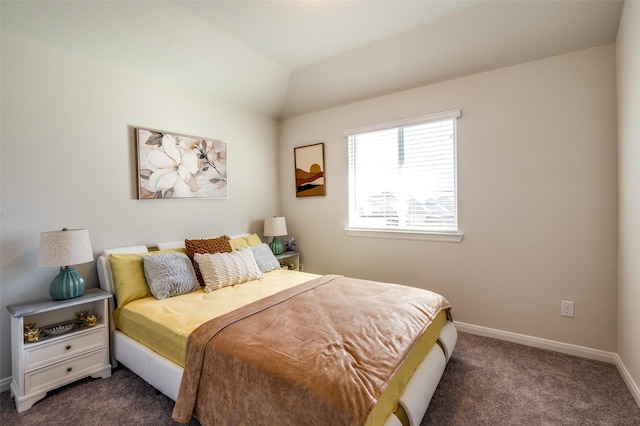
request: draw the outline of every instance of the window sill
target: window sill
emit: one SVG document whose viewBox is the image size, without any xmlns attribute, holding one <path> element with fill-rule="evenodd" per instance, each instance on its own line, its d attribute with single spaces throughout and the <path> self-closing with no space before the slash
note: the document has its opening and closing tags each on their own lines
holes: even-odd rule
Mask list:
<svg viewBox="0 0 640 426">
<path fill-rule="evenodd" d="M 409 231 L 377 230 L 353 228 L 346 228 L 345 233 L 347 236 L 373 238 L 392 239 L 399 239 L 418 240 L 433 241 L 457 243 L 461 243 L 465 234 L 457 232 L 431 232 Z"/>
</svg>

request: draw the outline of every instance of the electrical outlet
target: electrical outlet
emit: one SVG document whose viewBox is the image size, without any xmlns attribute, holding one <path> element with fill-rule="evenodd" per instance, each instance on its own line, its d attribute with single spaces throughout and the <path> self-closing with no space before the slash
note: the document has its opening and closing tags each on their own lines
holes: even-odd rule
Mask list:
<svg viewBox="0 0 640 426">
<path fill-rule="evenodd" d="M 570 317 L 574 317 L 574 302 L 572 301 L 561 300 L 561 316 Z"/>
</svg>

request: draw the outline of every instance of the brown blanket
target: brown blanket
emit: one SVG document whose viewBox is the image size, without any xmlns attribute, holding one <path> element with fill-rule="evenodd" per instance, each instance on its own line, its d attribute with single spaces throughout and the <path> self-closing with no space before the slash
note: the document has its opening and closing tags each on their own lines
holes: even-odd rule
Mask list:
<svg viewBox="0 0 640 426">
<path fill-rule="evenodd" d="M 440 311 L 450 306 L 442 296 L 422 289 L 335 276 L 323 276 L 256 302 L 205 323 L 194 331 L 188 339 L 185 367 L 173 415 L 175 421 L 188 422 L 193 414 L 203 425 L 277 424 L 308 425 L 361 425 L 365 423 L 377 400 L 416 341 Z"/>
</svg>

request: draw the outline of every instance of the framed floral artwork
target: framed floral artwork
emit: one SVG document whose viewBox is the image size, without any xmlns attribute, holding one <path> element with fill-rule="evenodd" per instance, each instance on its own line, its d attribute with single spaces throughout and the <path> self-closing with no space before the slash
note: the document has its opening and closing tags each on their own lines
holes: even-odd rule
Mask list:
<svg viewBox="0 0 640 426">
<path fill-rule="evenodd" d="M 325 173 L 324 162 L 324 143 L 318 143 L 316 144 L 303 146 L 294 148 L 295 169 L 296 193 L 296 197 L 319 196 L 326 195 Z"/>
<path fill-rule="evenodd" d="M 204 198 L 227 199 L 227 154 L 226 143 L 218 140 L 183 135 L 148 129 L 135 128 L 137 146 L 138 174 L 138 195 L 139 199 L 196 198 Z"/>
</svg>

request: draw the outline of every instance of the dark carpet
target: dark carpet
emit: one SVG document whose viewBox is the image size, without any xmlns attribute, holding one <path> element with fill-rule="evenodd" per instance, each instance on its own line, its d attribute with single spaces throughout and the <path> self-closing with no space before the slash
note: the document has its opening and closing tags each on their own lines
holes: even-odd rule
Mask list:
<svg viewBox="0 0 640 426">
<path fill-rule="evenodd" d="M 614 365 L 524 346 L 489 338 L 460 333 L 458 344 L 421 425 L 640 425 L 640 410 Z M 0 393 L 0 422 L 5 425 L 180 425 L 170 419 L 174 403 L 124 367 L 119 367 L 109 379 L 86 379 L 53 391 L 27 411 L 18 414 L 8 392 Z M 199 425 L 195 419 L 190 425 Z"/>
<path fill-rule="evenodd" d="M 615 425 L 640 425 L 640 409 L 624 382 L 615 365 L 475 335 L 460 333 L 460 338 L 421 425 Z"/>
</svg>

